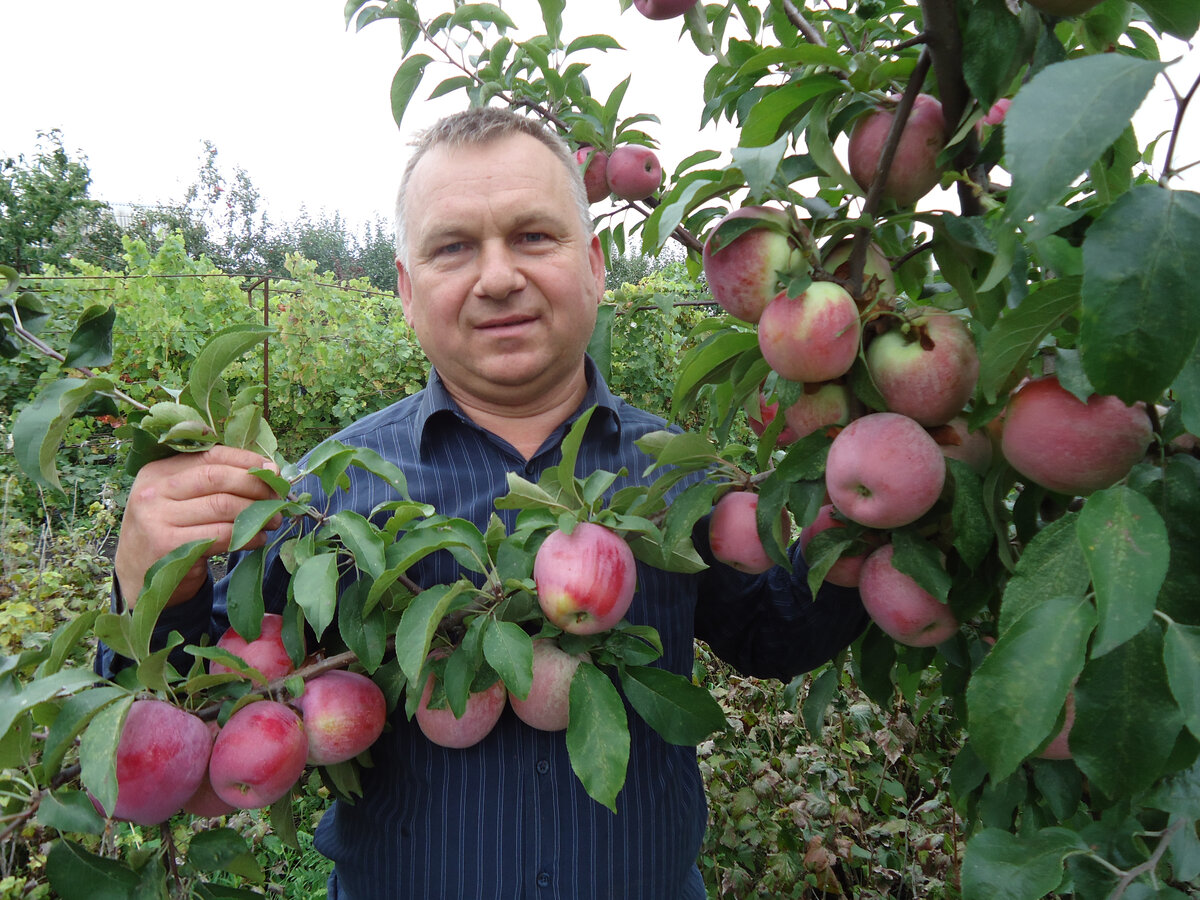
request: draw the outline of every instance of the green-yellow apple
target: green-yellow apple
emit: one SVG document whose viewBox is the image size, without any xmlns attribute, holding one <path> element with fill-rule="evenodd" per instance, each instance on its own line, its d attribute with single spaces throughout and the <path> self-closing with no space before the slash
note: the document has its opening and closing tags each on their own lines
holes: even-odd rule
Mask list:
<svg viewBox="0 0 1200 900">
<path fill-rule="evenodd" d="M 609 528 L 591 522 L 581 522 L 569 533 L 557 529 L 548 535 L 536 553 L 533 571 L 540 606 L 547 618 L 562 630 L 576 634 L 593 634 L 610 629 L 622 619 L 631 604 L 636 585 L 636 564 L 632 551 L 626 541 Z"/>
<path fill-rule="evenodd" d="M 839 378 L 850 369 L 858 353 L 861 331 L 858 308 L 848 291 L 831 282 L 813 282 L 799 297 L 791 297 L 783 290 L 764 309 L 758 324 L 758 342 L 764 358 L 770 367 L 786 379 L 799 382 L 823 382 Z"/>
<path fill-rule="evenodd" d="M 893 564 L 894 547 L 889 543 L 871 552 L 863 564 L 860 577 L 859 590 L 863 605 L 871 619 L 895 641 L 913 647 L 935 646 L 949 639 L 958 631 L 959 623 L 950 608 L 922 588 L 909 576 L 899 571 Z"/>
<path fill-rule="evenodd" d="M 721 219 L 705 241 L 702 256 L 705 279 L 715 301 L 729 314 L 751 324 L 758 322 L 765 307 L 778 293 L 779 273 L 788 271 L 799 264 L 802 255 L 789 236 L 791 225 L 789 217 L 781 210 L 763 206 L 749 206 L 734 210 Z M 742 232 L 731 240 L 722 235 L 722 225 L 744 219 L 761 220 L 765 225 Z"/>
<path fill-rule="evenodd" d="M 884 196 L 891 199 L 899 206 L 911 206 L 939 184 L 941 172 L 936 159 L 946 143 L 946 125 L 940 102 L 929 95 L 921 94 L 916 97 L 900 138 L 883 190 Z M 894 107 L 879 107 L 857 120 L 849 138 L 848 155 L 850 174 L 864 191 L 868 190 L 875 178 L 895 113 Z"/>
<path fill-rule="evenodd" d="M 240 809 L 267 807 L 286 795 L 303 774 L 308 751 L 308 743 L 303 723 L 298 713 L 286 704 L 272 700 L 259 700 L 238 709 L 222 727 L 213 744 L 209 768 L 209 776 L 213 789 L 222 800 Z"/>
<path fill-rule="evenodd" d="M 330 765 L 354 758 L 372 745 L 385 728 L 387 712 L 385 695 L 373 680 L 363 674 L 342 670 L 332 670 L 309 680 L 296 703 L 302 714 L 308 742 L 307 763 L 314 765 Z"/>
<path fill-rule="evenodd" d="M 961 318 L 951 313 L 922 311 L 911 315 L 902 327 L 893 327 L 872 339 L 866 350 L 867 368 L 889 411 L 901 413 L 927 426 L 943 425 L 959 414 L 974 392 L 979 372 L 979 358 L 972 335 Z"/>
<path fill-rule="evenodd" d="M 896 281 L 888 258 L 876 243 L 869 242 L 864 263 L 862 293 L 857 299 L 860 309 L 875 315 L 892 307 L 897 295 Z M 846 238 L 825 251 L 822 264 L 826 271 L 838 278 L 850 279 L 850 260 L 854 242 L 853 238 Z"/>
<path fill-rule="evenodd" d="M 629 201 L 643 200 L 653 195 L 659 188 L 662 178 L 661 165 L 654 151 L 642 145 L 623 145 L 613 150 L 609 157 L 606 169 L 606 176 L 609 190 L 619 198 Z"/>
<path fill-rule="evenodd" d="M 434 675 L 429 674 L 415 714 L 418 726 L 427 739 L 440 746 L 455 749 L 463 749 L 477 744 L 492 731 L 501 716 L 507 700 L 507 692 L 503 682 L 498 680 L 482 691 L 469 693 L 462 718 L 456 717 L 454 711 L 447 705 L 435 708 L 429 706 L 435 682 Z"/>
<path fill-rule="evenodd" d="M 590 146 L 584 146 L 576 151 L 575 156 L 577 162 L 581 167 L 588 203 L 600 202 L 609 196 L 609 189 L 607 179 L 607 172 L 608 154 L 601 150 Z"/>
<path fill-rule="evenodd" d="M 843 516 L 869 528 L 892 529 L 911 523 L 929 511 L 939 498 L 945 481 L 946 462 L 937 443 L 918 422 L 899 413 L 881 412 L 867 415 L 852 421 L 832 441 L 826 463 L 826 486 L 831 502 Z"/>
<path fill-rule="evenodd" d="M 179 811 L 201 784 L 208 765 L 212 739 L 209 729 L 200 718 L 165 701 L 140 698 L 131 704 L 118 739 L 115 764 L 118 793 L 112 817 L 146 826 L 162 823 Z"/>
<path fill-rule="evenodd" d="M 571 681 L 580 662 L 589 659 L 587 654 L 570 654 L 562 650 L 554 640 L 544 638 L 533 641 L 532 683 L 529 692 L 523 700 L 509 691 L 509 702 L 517 716 L 527 724 L 539 730 L 550 731 L 564 730 L 569 722 L 569 694 Z"/>
<path fill-rule="evenodd" d="M 282 641 L 283 616 L 267 612 L 263 617 L 260 636 L 252 641 L 245 640 L 232 628 L 227 629 L 217 641 L 216 646 L 232 653 L 260 672 L 269 682 L 290 674 L 295 668 Z M 233 672 L 230 668 L 214 660 L 209 663 L 209 672 L 213 674 Z"/>
<path fill-rule="evenodd" d="M 1063 387 L 1054 375 L 1028 381 L 1018 388 L 1006 407 L 1001 438 L 1001 450 L 1004 457 L 1024 478 L 1056 492 L 1072 495 L 1085 495 L 1114 484 L 1123 478 L 1144 455 L 1154 434 L 1144 403 L 1128 406 L 1116 396 L 1092 395 L 1085 404 Z"/>
<path fill-rule="evenodd" d="M 757 519 L 758 494 L 749 491 L 735 490 L 724 494 L 715 505 L 709 521 L 709 536 L 712 553 L 716 559 L 740 571 L 755 574 L 767 571 L 775 564 L 766 552 L 758 532 Z M 781 527 L 784 545 L 789 540 L 791 527 L 790 520 L 785 510 L 781 517 Z"/>
</svg>

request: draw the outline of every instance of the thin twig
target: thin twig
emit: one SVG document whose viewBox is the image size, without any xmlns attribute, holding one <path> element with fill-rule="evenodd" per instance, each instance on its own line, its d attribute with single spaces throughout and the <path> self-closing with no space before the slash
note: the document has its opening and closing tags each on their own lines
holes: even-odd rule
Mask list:
<svg viewBox="0 0 1200 900">
<path fill-rule="evenodd" d="M 822 36 L 806 19 L 798 8 L 789 0 L 783 0 L 783 9 L 788 19 L 809 42 L 818 46 L 825 47 L 826 43 Z"/>
<path fill-rule="evenodd" d="M 1157 866 L 1169 845 L 1175 833 L 1179 831 L 1185 823 L 1185 819 L 1179 817 L 1163 831 L 1160 840 L 1150 857 L 1144 862 L 1124 872 L 1117 885 L 1109 896 L 1109 900 L 1120 900 L 1129 886 L 1141 875 L 1154 870 Z"/>
<path fill-rule="evenodd" d="M 1177 108 L 1165 161 L 1163 173 L 1160 179 L 1160 185 L 1166 187 L 1171 177 L 1176 174 L 1172 170 L 1172 162 L 1181 129 L 1183 119 L 1186 113 L 1188 106 L 1200 87 L 1200 76 L 1197 76 L 1187 94 L 1180 98 L 1177 93 Z"/>
</svg>

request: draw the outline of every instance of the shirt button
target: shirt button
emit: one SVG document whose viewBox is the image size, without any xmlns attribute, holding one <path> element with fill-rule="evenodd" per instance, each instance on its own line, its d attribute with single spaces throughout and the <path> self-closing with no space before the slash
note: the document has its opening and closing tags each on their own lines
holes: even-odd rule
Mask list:
<svg viewBox="0 0 1200 900">
<path fill-rule="evenodd" d="M 551 878 L 549 874 L 544 872 L 538 874 L 536 881 L 538 887 L 545 888 L 550 886 Z"/>
<path fill-rule="evenodd" d="M 548 761 L 544 760 L 539 760 L 536 765 L 536 771 L 540 774 L 546 774 L 549 772 L 550 768 Z"/>
</svg>

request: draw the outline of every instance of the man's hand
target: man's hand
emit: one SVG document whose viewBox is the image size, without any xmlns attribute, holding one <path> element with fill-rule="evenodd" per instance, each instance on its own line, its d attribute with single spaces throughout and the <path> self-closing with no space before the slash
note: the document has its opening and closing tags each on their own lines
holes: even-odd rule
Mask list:
<svg viewBox="0 0 1200 900">
<path fill-rule="evenodd" d="M 207 579 L 207 557 L 228 551 L 234 519 L 254 501 L 275 498 L 273 490 L 248 471 L 253 468 L 276 468 L 272 462 L 251 451 L 218 445 L 204 452 L 180 454 L 144 465 L 135 479 L 123 518 L 115 559 L 115 569 L 122 594 L 130 608 L 135 603 L 150 565 L 168 553 L 191 540 L 214 539 L 205 556 L 190 570 L 171 597 L 168 605 L 179 604 L 195 596 Z M 265 530 L 241 549 L 251 549 L 265 545 Z M 267 527 L 277 528 L 282 520 L 278 515 Z"/>
</svg>

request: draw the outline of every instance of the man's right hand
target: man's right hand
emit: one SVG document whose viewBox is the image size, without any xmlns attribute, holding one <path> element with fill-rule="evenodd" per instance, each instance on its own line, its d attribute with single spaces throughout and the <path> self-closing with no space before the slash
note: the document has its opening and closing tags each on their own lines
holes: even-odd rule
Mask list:
<svg viewBox="0 0 1200 900">
<path fill-rule="evenodd" d="M 207 579 L 208 557 L 228 551 L 234 519 L 254 501 L 275 498 L 273 490 L 248 471 L 253 468 L 276 468 L 272 462 L 251 451 L 218 445 L 200 453 L 183 453 L 144 465 L 135 479 L 123 517 L 115 559 L 115 571 L 123 597 L 130 608 L 135 603 L 149 568 L 160 558 L 189 541 L 213 538 L 214 543 L 190 570 L 170 598 L 169 606 L 194 598 Z M 241 549 L 251 549 L 265 545 L 265 529 Z M 281 516 L 268 523 L 268 530 L 279 527 Z"/>
</svg>

